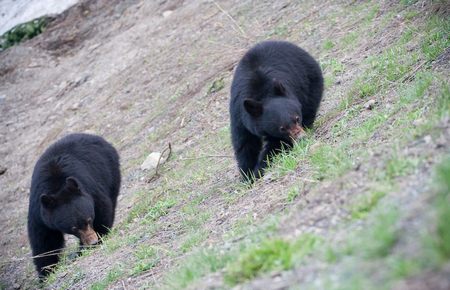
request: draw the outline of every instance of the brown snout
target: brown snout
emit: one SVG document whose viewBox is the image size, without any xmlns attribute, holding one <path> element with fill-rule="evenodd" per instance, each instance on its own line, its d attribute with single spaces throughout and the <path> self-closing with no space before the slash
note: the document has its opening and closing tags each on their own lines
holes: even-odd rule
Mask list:
<svg viewBox="0 0 450 290">
<path fill-rule="evenodd" d="M 306 132 L 304 130 L 300 125 L 296 124 L 295 125 L 291 127 L 288 131 L 291 138 L 295 140 L 301 139 L 305 137 L 306 136 Z"/>
<path fill-rule="evenodd" d="M 84 245 L 94 245 L 98 243 L 98 236 L 97 234 L 89 224 L 86 228 L 87 229 L 81 230 L 79 231 L 80 235 L 81 243 Z"/>
</svg>

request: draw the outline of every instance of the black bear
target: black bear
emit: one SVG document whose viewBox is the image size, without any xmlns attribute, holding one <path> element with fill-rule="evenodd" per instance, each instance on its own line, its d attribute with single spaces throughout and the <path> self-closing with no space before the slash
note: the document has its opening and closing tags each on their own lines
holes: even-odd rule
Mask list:
<svg viewBox="0 0 450 290">
<path fill-rule="evenodd" d="M 114 220 L 116 203 L 121 181 L 119 155 L 112 145 L 99 136 L 84 134 L 70 134 L 50 146 L 39 159 L 34 168 L 31 184 L 28 219 L 28 233 L 35 266 L 40 278 L 45 278 L 50 272 L 59 259 L 58 255 L 64 246 L 64 239 L 63 234 L 70 234 L 80 238 L 80 246 L 97 244 L 101 236 L 107 233 L 112 226 Z"/>
<path fill-rule="evenodd" d="M 306 51 L 291 43 L 283 41 L 265 41 L 256 45 L 245 54 L 237 66 L 231 86 L 230 110 L 232 143 L 239 168 L 244 178 L 251 180 L 262 175 L 268 159 L 282 148 L 288 148 L 293 145 L 293 141 L 304 135 L 304 128 L 311 128 L 315 119 L 322 97 L 323 89 L 323 76 L 319 65 Z"/>
</svg>

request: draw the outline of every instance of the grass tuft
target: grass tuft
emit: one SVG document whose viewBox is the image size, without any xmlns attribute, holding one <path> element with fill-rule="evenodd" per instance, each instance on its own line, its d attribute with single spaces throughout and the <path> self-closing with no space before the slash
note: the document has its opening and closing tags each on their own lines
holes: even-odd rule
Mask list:
<svg viewBox="0 0 450 290">
<path fill-rule="evenodd" d="M 367 195 L 362 197 L 351 207 L 350 212 L 352 218 L 356 219 L 360 219 L 366 217 L 371 211 L 386 194 L 386 192 L 381 190 L 377 190 L 373 191 Z"/>
<path fill-rule="evenodd" d="M 319 238 L 312 235 L 304 235 L 294 242 L 290 242 L 279 239 L 275 239 L 265 240 L 261 243 L 246 250 L 238 257 L 237 261 L 230 264 L 227 267 L 224 279 L 228 284 L 233 285 L 244 282 L 266 272 L 286 270 L 292 268 L 295 260 L 299 260 L 308 254 L 312 252 L 319 242 Z"/>
<path fill-rule="evenodd" d="M 441 255 L 442 260 L 446 261 L 450 260 L 450 190 L 450 158 L 448 158 L 438 167 L 437 172 L 436 180 L 438 189 L 438 194 L 435 203 L 436 213 L 437 217 L 436 228 L 436 236 L 434 244 L 437 252 Z"/>
</svg>

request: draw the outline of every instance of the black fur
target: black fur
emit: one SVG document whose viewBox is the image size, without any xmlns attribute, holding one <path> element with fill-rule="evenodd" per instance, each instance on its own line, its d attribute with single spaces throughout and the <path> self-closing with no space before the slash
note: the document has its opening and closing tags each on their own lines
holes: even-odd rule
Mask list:
<svg viewBox="0 0 450 290">
<path fill-rule="evenodd" d="M 267 165 L 267 158 L 281 149 L 284 143 L 288 149 L 293 143 L 293 138 L 298 136 L 298 131 L 304 128 L 312 128 L 322 97 L 323 89 L 323 77 L 319 64 L 306 52 L 292 43 L 281 41 L 266 41 L 258 44 L 247 52 L 237 66 L 231 88 L 230 113 L 232 142 L 239 168 L 244 177 L 255 176 L 260 176 Z"/>
<path fill-rule="evenodd" d="M 33 171 L 30 194 L 28 221 L 28 233 L 33 256 L 40 255 L 47 253 L 52 254 L 44 257 L 34 257 L 34 263 L 40 278 L 47 276 L 51 271 L 52 266 L 58 262 L 58 255 L 64 246 L 63 234 L 77 235 L 74 229 L 87 226 L 87 220 L 90 225 L 100 236 L 106 234 L 113 225 L 117 197 L 119 193 L 121 179 L 120 172 L 119 157 L 115 149 L 101 137 L 87 134 L 71 134 L 51 145 L 38 160 Z"/>
</svg>

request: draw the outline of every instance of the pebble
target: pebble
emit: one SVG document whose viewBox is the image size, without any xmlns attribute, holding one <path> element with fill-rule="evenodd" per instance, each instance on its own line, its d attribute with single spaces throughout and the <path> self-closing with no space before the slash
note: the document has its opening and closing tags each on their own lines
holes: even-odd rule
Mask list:
<svg viewBox="0 0 450 290">
<path fill-rule="evenodd" d="M 368 101 L 364 104 L 364 108 L 367 110 L 372 110 L 374 107 L 376 103 L 376 100 L 372 99 Z"/>
<path fill-rule="evenodd" d="M 80 103 L 76 103 L 70 107 L 70 110 L 75 111 L 79 109 L 80 107 Z"/>
<path fill-rule="evenodd" d="M 174 12 L 171 10 L 167 10 L 162 13 L 162 14 L 164 18 L 166 18 L 172 14 Z"/>
<path fill-rule="evenodd" d="M 164 158 L 161 157 L 161 153 L 159 152 L 153 152 L 151 153 L 150 153 L 142 164 L 141 166 L 141 170 L 149 170 L 156 169 L 156 168 L 158 165 L 158 160 L 160 165 L 161 164 L 165 162 Z"/>
</svg>

